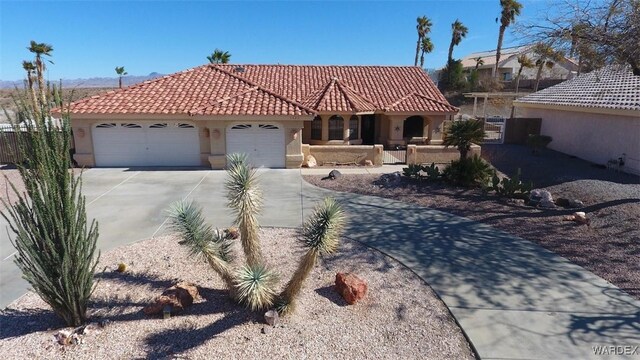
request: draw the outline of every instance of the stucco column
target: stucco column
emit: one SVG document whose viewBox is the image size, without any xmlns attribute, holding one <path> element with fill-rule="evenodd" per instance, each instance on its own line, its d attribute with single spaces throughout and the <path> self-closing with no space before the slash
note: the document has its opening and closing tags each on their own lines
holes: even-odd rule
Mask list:
<svg viewBox="0 0 640 360">
<path fill-rule="evenodd" d="M 214 123 L 210 122 L 208 127 L 209 131 L 210 153 L 208 159 L 212 169 L 224 169 L 226 166 L 226 158 L 225 127 L 218 125 L 214 125 Z"/>
<path fill-rule="evenodd" d="M 92 127 L 90 123 L 79 125 L 73 124 L 72 129 L 75 148 L 75 153 L 73 156 L 74 160 L 81 166 L 86 166 L 91 167 L 95 166 L 95 161 L 93 152 L 92 131 Z"/>
<path fill-rule="evenodd" d="M 429 144 L 434 145 L 438 145 L 442 144 L 443 134 L 444 128 L 443 128 L 446 117 L 444 114 L 440 116 L 430 116 L 430 120 L 431 125 L 429 131 L 430 131 L 429 136 Z"/>
<path fill-rule="evenodd" d="M 285 163 L 285 168 L 299 168 L 302 164 L 304 160 L 304 157 L 302 149 L 302 128 L 303 124 L 301 123 L 299 124 L 292 124 L 286 127 L 285 128 L 285 142 L 286 146 Z"/>
<path fill-rule="evenodd" d="M 407 118 L 404 116 L 399 116 L 388 116 L 389 120 L 389 127 L 388 142 L 387 140 L 388 145 L 404 145 L 405 143 L 403 137 L 403 132 L 404 120 Z"/>
<path fill-rule="evenodd" d="M 322 135 L 321 139 L 324 143 L 325 142 L 329 140 L 329 125 L 328 121 L 330 116 L 324 115 L 320 115 L 322 122 Z"/>
</svg>

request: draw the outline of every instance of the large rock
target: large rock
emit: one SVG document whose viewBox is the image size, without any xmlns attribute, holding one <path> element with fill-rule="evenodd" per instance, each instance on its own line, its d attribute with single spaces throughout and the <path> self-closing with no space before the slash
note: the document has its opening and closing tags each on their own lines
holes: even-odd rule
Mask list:
<svg viewBox="0 0 640 360">
<path fill-rule="evenodd" d="M 155 302 L 146 306 L 142 311 L 147 315 L 154 315 L 162 313 L 165 306 L 171 307 L 171 311 L 172 313 L 183 310 L 193 304 L 193 301 L 199 297 L 199 293 L 197 287 L 193 284 L 185 282 L 181 282 L 167 289 L 157 298 Z"/>
<path fill-rule="evenodd" d="M 317 166 L 317 162 L 316 158 L 312 155 L 308 155 L 307 158 L 307 167 L 312 168 Z"/>
<path fill-rule="evenodd" d="M 336 291 L 341 295 L 348 304 L 355 304 L 359 300 L 363 298 L 366 294 L 368 289 L 367 283 L 363 280 L 354 274 L 348 273 L 336 273 L 335 287 Z"/>
<path fill-rule="evenodd" d="M 543 208 L 556 208 L 556 205 L 550 192 L 546 190 L 540 189 L 533 189 L 530 194 L 530 204 L 535 206 L 536 205 Z"/>
</svg>

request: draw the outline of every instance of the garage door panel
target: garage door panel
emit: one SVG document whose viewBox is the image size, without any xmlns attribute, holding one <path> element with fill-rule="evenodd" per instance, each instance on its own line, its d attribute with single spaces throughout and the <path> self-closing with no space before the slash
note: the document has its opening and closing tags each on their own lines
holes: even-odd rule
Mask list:
<svg viewBox="0 0 640 360">
<path fill-rule="evenodd" d="M 247 154 L 249 160 L 252 165 L 256 167 L 264 166 L 267 167 L 284 167 L 285 163 L 285 156 L 284 133 L 283 129 L 275 125 L 260 126 L 260 124 L 244 124 L 227 129 L 227 153 L 242 153 Z"/>
<path fill-rule="evenodd" d="M 196 128 L 181 128 L 165 126 L 160 128 L 157 123 L 149 127 L 138 123 L 116 124 L 102 126 L 98 125 L 92 132 L 96 166 L 200 166 L 200 154 L 198 133 Z"/>
</svg>

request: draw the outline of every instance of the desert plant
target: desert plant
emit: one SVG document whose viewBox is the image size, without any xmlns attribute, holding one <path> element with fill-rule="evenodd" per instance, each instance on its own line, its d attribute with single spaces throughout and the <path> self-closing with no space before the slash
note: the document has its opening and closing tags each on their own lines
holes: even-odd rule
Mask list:
<svg viewBox="0 0 640 360">
<path fill-rule="evenodd" d="M 201 209 L 191 202 L 179 202 L 173 205 L 170 211 L 170 218 L 172 227 L 182 239 L 180 243 L 189 247 L 191 254 L 203 257 L 217 274 L 223 279 L 230 291 L 231 297 L 251 310 L 256 310 L 268 308 L 275 304 L 282 313 L 290 312 L 306 278 L 320 255 L 332 253 L 336 250 L 344 222 L 343 210 L 334 200 L 326 199 L 306 221 L 301 233 L 301 239 L 308 249 L 297 270 L 283 291 L 279 295 L 275 292 L 277 276 L 264 264 L 258 237 L 259 226 L 256 217 L 261 207 L 262 199 L 255 172 L 249 165 L 246 156 L 233 154 L 228 157 L 228 178 L 226 182 L 228 205 L 235 212 L 238 231 L 215 229 L 205 223 Z M 232 241 L 238 232 L 247 263 L 233 271 Z"/>
<path fill-rule="evenodd" d="M 433 163 L 429 166 L 422 166 L 421 169 L 426 175 L 427 180 L 435 181 L 440 179 L 442 175 L 439 169 L 435 164 L 436 163 Z"/>
<path fill-rule="evenodd" d="M 216 48 L 213 53 L 209 56 L 207 56 L 207 60 L 208 59 L 210 63 L 215 64 L 221 64 L 219 63 L 225 64 L 229 62 L 230 61 L 231 55 L 228 51 L 223 51 L 217 48 Z"/>
<path fill-rule="evenodd" d="M 551 141 L 552 143 L 552 137 L 550 136 L 543 135 L 529 134 L 526 142 L 528 146 L 532 148 L 532 154 L 537 154 L 541 151 L 539 150 L 546 148 Z"/>
<path fill-rule="evenodd" d="M 303 244 L 308 248 L 307 252 L 300 261 L 297 269 L 283 291 L 280 295 L 277 304 L 277 309 L 279 313 L 286 314 L 291 312 L 295 307 L 295 301 L 301 290 L 303 283 L 306 279 L 315 265 L 320 256 L 334 253 L 337 249 L 339 244 L 339 238 L 345 223 L 345 218 L 344 213 L 340 206 L 333 199 L 329 198 L 316 207 L 313 214 L 307 220 L 303 226 L 300 237 Z"/>
<path fill-rule="evenodd" d="M 445 180 L 453 184 L 467 187 L 486 186 L 490 181 L 494 171 L 490 164 L 485 161 L 475 154 L 473 157 L 453 161 L 443 170 L 443 176 Z"/>
<path fill-rule="evenodd" d="M 87 320 L 87 303 L 93 290 L 93 278 L 99 255 L 95 255 L 98 235 L 98 225 L 94 220 L 88 225 L 84 197 L 81 190 L 81 176 L 75 177 L 71 169 L 72 165 L 70 152 L 71 130 L 68 113 L 63 114 L 59 126 L 52 121 L 50 105 L 38 102 L 39 109 L 35 111 L 34 104 L 28 105 L 29 101 L 24 99 L 18 103 L 23 105 L 19 113 L 31 120 L 19 125 L 14 122 L 14 131 L 19 134 L 18 147 L 24 162 L 18 165 L 18 170 L 25 187 L 25 192 L 18 191 L 14 184 L 10 185 L 18 200 L 13 205 L 2 199 L 5 209 L 1 214 L 7 221 L 14 237 L 11 241 L 17 251 L 15 262 L 33 289 L 68 326 L 79 326 Z"/>
<path fill-rule="evenodd" d="M 465 121 L 455 121 L 449 126 L 447 128 L 444 134 L 443 144 L 446 147 L 455 146 L 460 153 L 460 159 L 463 160 L 467 158 L 467 155 L 471 148 L 472 144 L 480 144 L 484 139 L 485 135 L 483 122 L 478 120 L 469 120 Z"/>
<path fill-rule="evenodd" d="M 522 169 L 518 168 L 515 174 L 510 178 L 506 178 L 500 179 L 495 172 L 492 178 L 492 189 L 500 196 L 511 198 L 519 198 L 527 200 L 533 186 L 532 182 L 523 183 L 520 179 Z"/>
<path fill-rule="evenodd" d="M 410 178 L 415 179 L 420 179 L 420 172 L 423 168 L 418 164 L 409 164 L 407 167 L 403 168 L 403 175 Z"/>
</svg>

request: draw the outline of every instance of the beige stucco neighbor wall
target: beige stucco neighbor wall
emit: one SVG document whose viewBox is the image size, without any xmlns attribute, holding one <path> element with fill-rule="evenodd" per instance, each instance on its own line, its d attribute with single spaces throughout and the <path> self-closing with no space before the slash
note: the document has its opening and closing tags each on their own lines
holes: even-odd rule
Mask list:
<svg viewBox="0 0 640 360">
<path fill-rule="evenodd" d="M 522 116 L 542 118 L 541 134 L 551 136 L 554 140 L 549 144 L 549 148 L 590 161 L 597 164 L 606 164 L 609 160 L 619 158 L 624 152 L 626 156 L 626 162 L 623 170 L 631 173 L 640 174 L 640 114 L 627 113 L 611 114 L 579 111 L 571 111 L 556 109 L 551 109 L 520 107 L 519 112 Z"/>
<path fill-rule="evenodd" d="M 459 151 L 454 147 L 445 148 L 443 145 L 407 145 L 407 164 L 429 164 L 434 163 L 438 164 L 449 163 L 454 160 L 459 159 L 460 155 Z M 471 150 L 468 154 L 469 157 L 476 155 L 480 157 L 481 151 L 481 147 L 477 145 L 472 145 Z"/>
<path fill-rule="evenodd" d="M 361 164 L 366 160 L 370 160 L 375 166 L 381 166 L 383 158 L 383 145 L 314 145 L 302 144 L 302 150 L 306 164 L 307 155 L 311 155 L 315 157 L 319 166 L 328 163 L 348 164 L 352 163 Z"/>
</svg>

